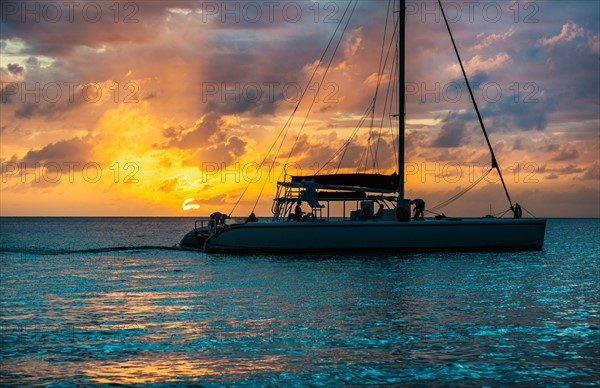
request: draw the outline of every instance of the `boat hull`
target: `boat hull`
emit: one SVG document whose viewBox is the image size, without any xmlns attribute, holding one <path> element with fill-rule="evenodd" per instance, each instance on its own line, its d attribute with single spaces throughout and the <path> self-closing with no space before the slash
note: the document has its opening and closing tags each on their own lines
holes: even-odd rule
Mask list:
<svg viewBox="0 0 600 388">
<path fill-rule="evenodd" d="M 204 244 L 208 237 L 208 233 L 197 229 L 193 229 L 184 236 L 180 243 L 180 246 L 188 248 L 200 249 L 204 249 Z"/>
<path fill-rule="evenodd" d="M 309 251 L 358 250 L 403 252 L 418 251 L 444 251 L 448 250 L 471 251 L 498 250 L 537 250 L 542 249 L 544 239 L 546 220 L 530 219 L 487 219 L 430 220 L 405 222 L 391 221 L 360 221 L 270 222 L 260 222 L 228 226 L 202 241 L 203 246 L 195 246 L 209 252 L 292 252 Z"/>
</svg>

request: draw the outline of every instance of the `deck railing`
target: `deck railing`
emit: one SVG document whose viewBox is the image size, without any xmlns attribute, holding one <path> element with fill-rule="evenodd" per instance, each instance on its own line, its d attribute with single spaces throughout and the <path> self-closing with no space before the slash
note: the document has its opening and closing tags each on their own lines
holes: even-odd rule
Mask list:
<svg viewBox="0 0 600 388">
<path fill-rule="evenodd" d="M 216 233 L 217 229 L 217 225 L 215 220 L 211 219 L 201 219 L 195 221 L 195 225 L 194 229 L 196 233 L 200 233 L 201 231 L 205 230 L 205 225 L 206 225 L 209 235 L 212 235 Z M 200 224 L 200 228 L 198 228 L 198 224 Z"/>
</svg>

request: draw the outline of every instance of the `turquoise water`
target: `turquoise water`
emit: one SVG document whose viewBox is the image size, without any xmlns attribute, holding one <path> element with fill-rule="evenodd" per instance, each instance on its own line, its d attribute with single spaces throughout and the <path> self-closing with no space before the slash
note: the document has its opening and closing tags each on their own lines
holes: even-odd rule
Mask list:
<svg viewBox="0 0 600 388">
<path fill-rule="evenodd" d="M 0 357 L 1 385 L 62 385 L 125 384 L 131 386 L 158 384 L 197 383 L 209 386 L 234 385 L 290 385 L 391 384 L 416 386 L 536 384 L 558 386 L 600 384 L 600 322 L 599 317 L 600 219 L 549 219 L 543 252 L 399 254 L 243 255 L 206 254 L 171 248 L 193 225 L 193 220 L 170 218 L 1 218 Z"/>
</svg>

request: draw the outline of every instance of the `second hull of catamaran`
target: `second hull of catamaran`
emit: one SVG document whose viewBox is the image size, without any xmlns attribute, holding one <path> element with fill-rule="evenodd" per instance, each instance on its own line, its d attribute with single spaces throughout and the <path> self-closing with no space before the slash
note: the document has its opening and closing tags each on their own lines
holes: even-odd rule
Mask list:
<svg viewBox="0 0 600 388">
<path fill-rule="evenodd" d="M 257 222 L 244 224 L 236 224 L 215 230 L 211 234 L 207 231 L 193 230 L 182 240 L 181 246 L 197 248 L 210 252 L 291 252 L 347 250 L 392 251 L 400 252 L 457 250 L 472 251 L 495 250 L 538 250 L 542 248 L 544 239 L 546 220 L 526 219 L 464 218 L 466 219 L 420 220 L 412 220 L 408 222 L 374 220 L 364 221 Z"/>
</svg>

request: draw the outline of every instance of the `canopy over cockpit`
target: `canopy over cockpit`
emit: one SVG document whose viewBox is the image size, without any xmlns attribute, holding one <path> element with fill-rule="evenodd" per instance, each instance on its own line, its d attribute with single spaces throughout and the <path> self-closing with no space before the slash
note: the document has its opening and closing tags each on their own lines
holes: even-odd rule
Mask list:
<svg viewBox="0 0 600 388">
<path fill-rule="evenodd" d="M 375 191 L 394 192 L 398 190 L 399 184 L 399 177 L 397 173 L 394 173 L 390 175 L 378 174 L 369 174 L 351 173 L 349 174 L 332 174 L 324 175 L 302 176 L 290 176 L 292 183 L 296 183 L 313 181 L 320 187 L 329 186 L 372 189 Z"/>
</svg>

